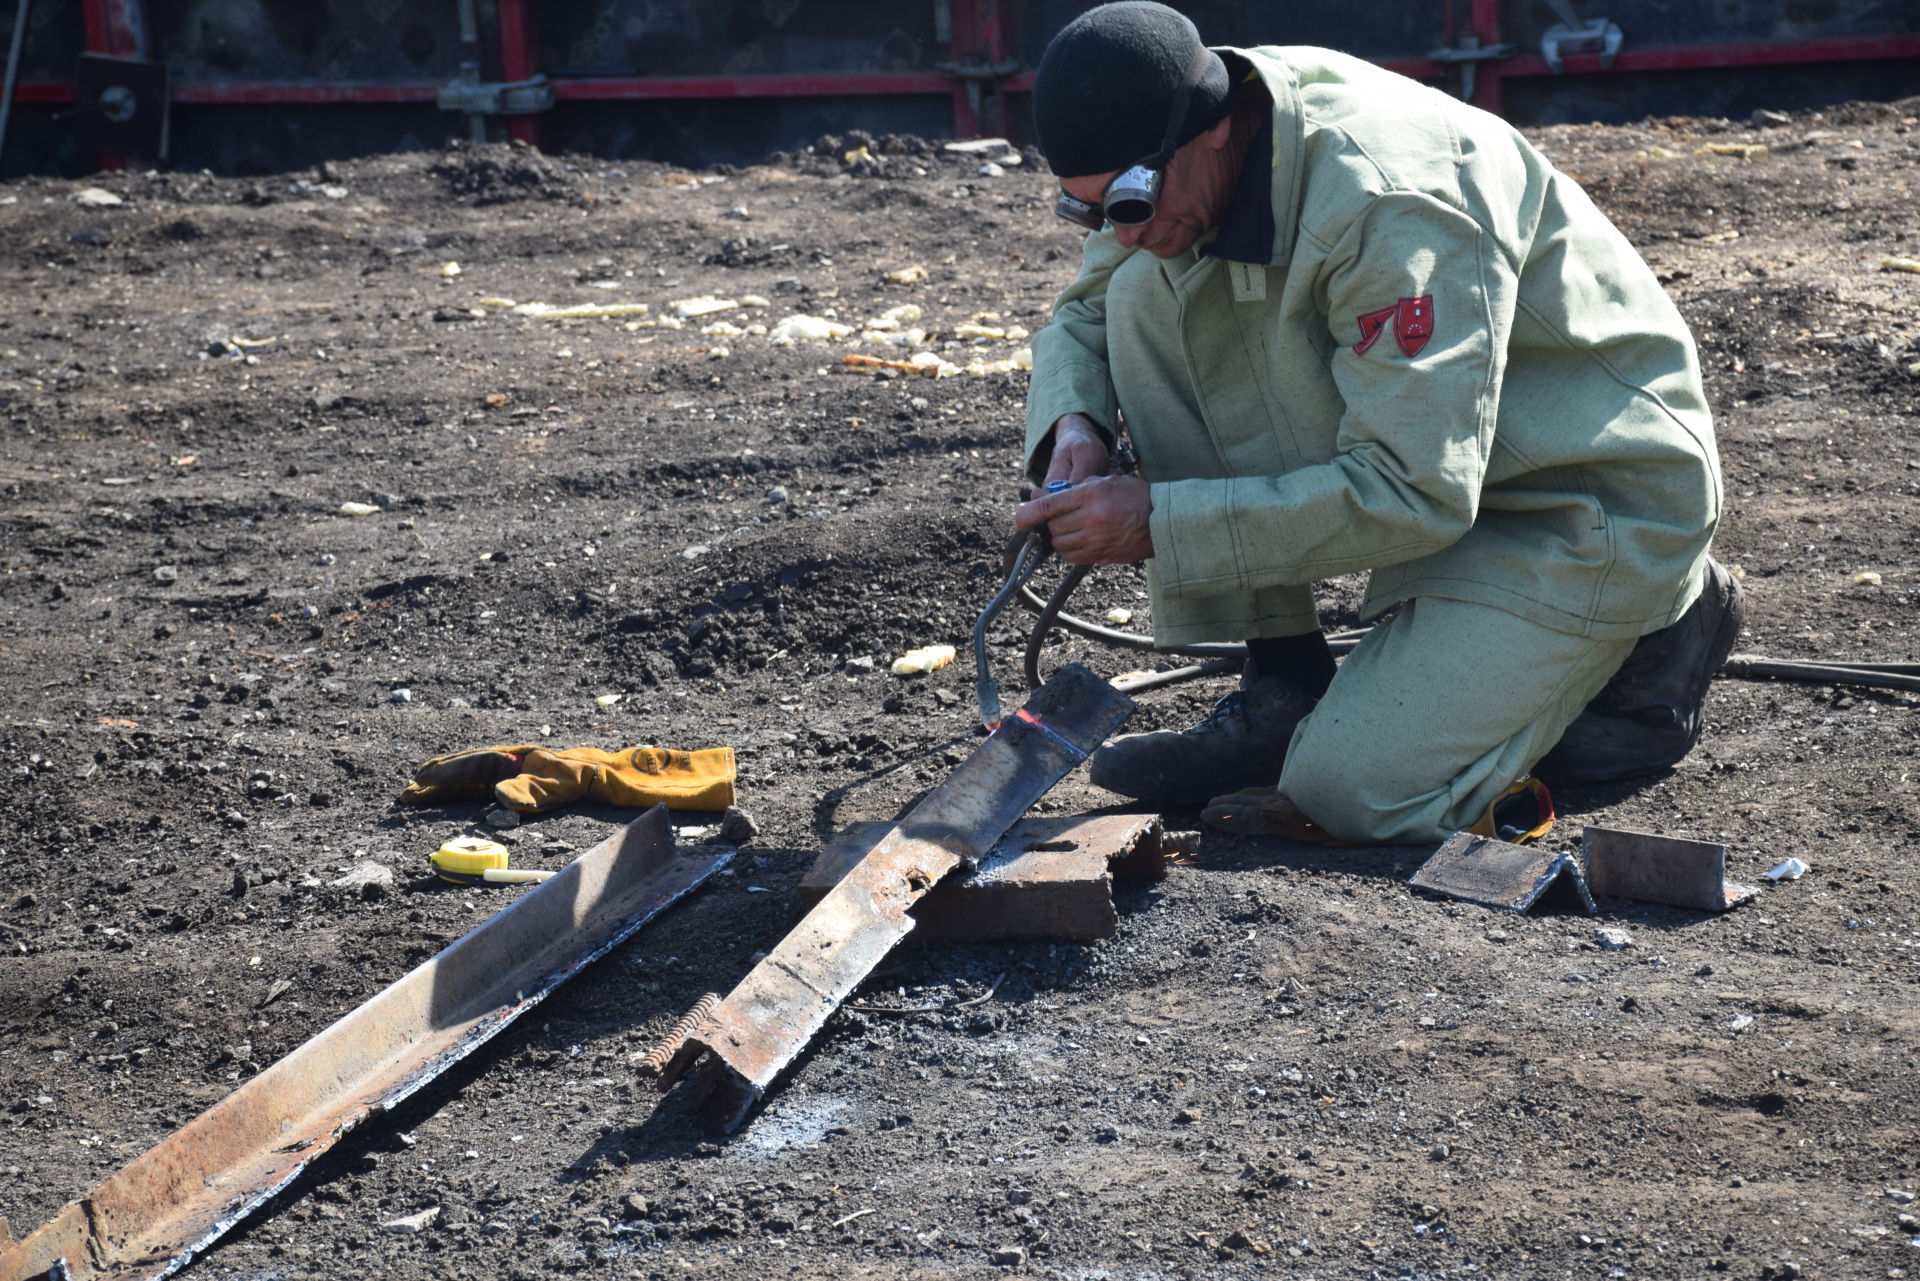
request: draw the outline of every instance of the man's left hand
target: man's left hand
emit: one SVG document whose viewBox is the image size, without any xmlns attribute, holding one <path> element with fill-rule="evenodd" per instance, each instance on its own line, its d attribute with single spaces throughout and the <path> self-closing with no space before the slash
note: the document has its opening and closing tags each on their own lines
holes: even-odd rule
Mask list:
<svg viewBox="0 0 1920 1281">
<path fill-rule="evenodd" d="M 1149 484 L 1133 476 L 1103 476 L 1084 481 L 1062 492 L 1037 497 L 1016 509 L 1015 522 L 1020 530 L 1030 530 L 1043 523 L 1048 525 L 1052 546 L 1064 561 L 1075 564 L 1128 564 L 1154 556 L 1149 522 L 1152 508 Z"/>
</svg>

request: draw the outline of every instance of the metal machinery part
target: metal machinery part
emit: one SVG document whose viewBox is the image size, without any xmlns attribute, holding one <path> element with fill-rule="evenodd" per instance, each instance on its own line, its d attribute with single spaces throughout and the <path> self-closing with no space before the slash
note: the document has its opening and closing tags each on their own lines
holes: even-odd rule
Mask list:
<svg viewBox="0 0 1920 1281">
<path fill-rule="evenodd" d="M 1541 40 L 1542 56 L 1552 74 L 1560 75 L 1565 73 L 1564 55 L 1570 53 L 1598 53 L 1602 70 L 1611 70 L 1624 42 L 1623 32 L 1618 25 L 1604 18 L 1582 20 L 1576 14 L 1570 0 L 1547 0 L 1548 5 L 1562 21 L 1544 31 Z"/>
<path fill-rule="evenodd" d="M 165 64 L 136 58 L 84 53 L 77 67 L 77 105 L 58 118 L 75 118 L 77 131 L 84 143 L 91 148 L 158 161 L 165 160 L 169 149 L 170 112 L 169 73 Z"/>
<path fill-rule="evenodd" d="M 1456 67 L 1458 72 L 1457 97 L 1469 102 L 1474 98 L 1478 85 L 1477 68 L 1480 63 L 1504 60 L 1512 57 L 1516 50 L 1512 44 L 1482 45 L 1481 38 L 1477 33 L 1468 33 L 1460 37 L 1457 46 L 1437 48 L 1426 55 L 1436 62 Z"/>
</svg>

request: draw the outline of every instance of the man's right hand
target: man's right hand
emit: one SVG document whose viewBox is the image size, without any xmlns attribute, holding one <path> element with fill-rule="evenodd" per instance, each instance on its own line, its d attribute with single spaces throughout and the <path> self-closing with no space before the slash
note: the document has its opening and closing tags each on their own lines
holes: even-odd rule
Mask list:
<svg viewBox="0 0 1920 1281">
<path fill-rule="evenodd" d="M 1064 480 L 1075 483 L 1108 474 L 1111 464 L 1111 456 L 1104 437 L 1092 419 L 1082 413 L 1071 413 L 1058 418 L 1053 427 L 1053 450 L 1045 481 Z"/>
</svg>

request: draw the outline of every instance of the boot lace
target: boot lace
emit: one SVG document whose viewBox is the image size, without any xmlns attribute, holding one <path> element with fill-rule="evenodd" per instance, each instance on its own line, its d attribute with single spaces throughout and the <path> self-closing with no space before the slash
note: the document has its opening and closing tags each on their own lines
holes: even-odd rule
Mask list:
<svg viewBox="0 0 1920 1281">
<path fill-rule="evenodd" d="M 1218 700 L 1211 712 L 1196 725 L 1193 733 L 1211 733 L 1224 732 L 1236 729 L 1242 731 L 1251 730 L 1250 701 L 1246 690 L 1234 690 Z"/>
</svg>

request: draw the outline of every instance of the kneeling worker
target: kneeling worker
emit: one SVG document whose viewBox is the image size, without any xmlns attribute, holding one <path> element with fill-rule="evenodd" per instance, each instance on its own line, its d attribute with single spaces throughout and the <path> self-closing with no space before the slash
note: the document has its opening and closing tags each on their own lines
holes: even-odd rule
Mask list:
<svg viewBox="0 0 1920 1281">
<path fill-rule="evenodd" d="M 1048 523 L 1056 550 L 1071 563 L 1146 563 L 1158 644 L 1247 639 L 1251 656 L 1240 686 L 1194 729 L 1118 738 L 1093 759 L 1095 783 L 1153 804 L 1191 805 L 1251 788 L 1207 812 L 1239 830 L 1307 831 L 1351 842 L 1431 842 L 1473 824 L 1520 777 L 1587 783 L 1651 772 L 1679 760 L 1697 741 L 1709 678 L 1731 648 L 1743 615 L 1738 584 L 1706 554 L 1722 505 L 1722 483 L 1694 343 L 1648 266 L 1580 189 L 1502 120 L 1350 56 L 1308 47 L 1205 48 L 1189 20 L 1162 4 L 1128 0 L 1081 14 L 1048 45 L 1032 99 L 1037 138 L 1062 186 L 1057 211 L 1089 229 L 1079 273 L 1036 338 L 1026 440 L 1030 477 L 1074 483 L 1018 509 L 1020 528 Z M 1400 606 L 1336 668 L 1314 611 L 1314 580 L 1371 570 L 1365 616 Z M 1115 474 L 1109 464 L 1122 425 L 1139 453 L 1140 477 Z"/>
</svg>

